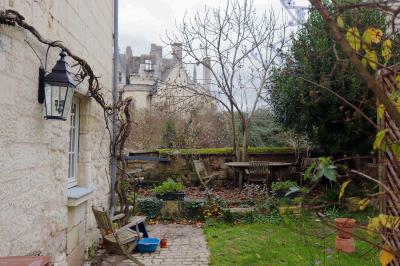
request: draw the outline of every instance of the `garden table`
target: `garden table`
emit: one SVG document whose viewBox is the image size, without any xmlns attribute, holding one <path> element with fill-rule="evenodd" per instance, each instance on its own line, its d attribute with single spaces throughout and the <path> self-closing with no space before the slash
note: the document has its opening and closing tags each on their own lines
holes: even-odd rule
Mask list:
<svg viewBox="0 0 400 266">
<path fill-rule="evenodd" d="M 228 162 L 223 164 L 233 169 L 235 172 L 239 173 L 239 188 L 242 189 L 243 174 L 245 173 L 245 170 L 249 168 L 250 164 L 250 162 Z M 294 163 L 286 162 L 269 162 L 269 167 L 271 170 L 272 176 L 275 177 L 275 170 L 278 168 L 287 167 L 295 165 Z"/>
</svg>

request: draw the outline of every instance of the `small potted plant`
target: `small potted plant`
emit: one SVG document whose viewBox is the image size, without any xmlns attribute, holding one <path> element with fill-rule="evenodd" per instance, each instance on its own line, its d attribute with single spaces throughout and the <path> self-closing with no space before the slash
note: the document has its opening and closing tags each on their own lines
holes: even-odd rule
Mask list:
<svg viewBox="0 0 400 266">
<path fill-rule="evenodd" d="M 273 182 L 271 186 L 271 188 L 272 192 L 275 197 L 280 198 L 287 197 L 292 199 L 298 197 L 300 194 L 300 188 L 298 187 L 296 182 L 287 180 L 289 181 L 283 181 Z"/>
<path fill-rule="evenodd" d="M 156 193 L 156 197 L 163 200 L 184 200 L 185 193 L 182 191 L 186 188 L 185 187 L 182 183 L 176 182 L 171 178 L 169 178 L 160 185 L 154 188 L 152 191 Z"/>
</svg>

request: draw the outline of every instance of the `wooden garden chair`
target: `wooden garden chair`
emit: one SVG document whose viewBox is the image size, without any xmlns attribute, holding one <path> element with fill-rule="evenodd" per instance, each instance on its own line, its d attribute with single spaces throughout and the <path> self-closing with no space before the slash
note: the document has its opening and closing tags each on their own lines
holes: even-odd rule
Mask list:
<svg viewBox="0 0 400 266">
<path fill-rule="evenodd" d="M 247 176 L 248 182 L 260 182 L 268 184 L 269 179 L 271 175 L 271 170 L 268 161 L 250 161 L 249 164 L 249 168 L 245 170 L 245 172 Z"/>
<path fill-rule="evenodd" d="M 212 174 L 208 174 L 203 162 L 200 160 L 193 160 L 194 164 L 195 170 L 200 181 L 205 190 L 205 194 L 209 202 L 210 200 L 211 202 L 211 194 L 212 188 L 211 190 L 212 181 L 213 181 L 219 177 L 220 173 L 221 172 L 213 172 Z"/>
<path fill-rule="evenodd" d="M 194 164 L 195 170 L 200 181 L 203 185 L 208 186 L 209 183 L 216 179 L 217 179 L 220 174 L 220 172 L 213 172 L 212 174 L 208 174 L 204 164 L 203 161 L 199 160 L 193 160 Z"/>
<path fill-rule="evenodd" d="M 137 219 L 124 226 L 121 226 L 120 221 L 124 216 L 124 214 L 120 214 L 115 216 L 111 218 L 107 212 L 103 210 L 99 210 L 92 206 L 92 210 L 103 239 L 104 244 L 110 251 L 114 251 L 125 255 L 134 262 L 139 265 L 144 265 L 130 254 L 137 245 L 138 240 L 142 237 L 138 227 L 138 223 Z M 116 229 L 113 225 L 113 221 L 117 221 L 118 225 Z M 135 230 L 130 229 L 133 227 Z"/>
</svg>

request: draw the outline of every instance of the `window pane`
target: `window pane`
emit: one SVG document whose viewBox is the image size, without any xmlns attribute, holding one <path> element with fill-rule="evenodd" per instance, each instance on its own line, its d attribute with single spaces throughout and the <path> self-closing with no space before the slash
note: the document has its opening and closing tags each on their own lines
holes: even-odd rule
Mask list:
<svg viewBox="0 0 400 266">
<path fill-rule="evenodd" d="M 71 154 L 69 154 L 69 161 L 68 174 L 68 178 L 71 178 Z"/>
<path fill-rule="evenodd" d="M 74 122 L 75 117 L 74 119 L 75 111 L 75 104 L 73 104 L 72 107 L 70 115 L 71 117 L 70 122 L 70 126 L 73 126 Z"/>
<path fill-rule="evenodd" d="M 75 156 L 73 152 L 71 155 L 71 176 L 69 177 L 74 178 L 75 178 Z"/>
<path fill-rule="evenodd" d="M 69 145 L 69 167 L 68 174 L 69 182 L 72 182 L 76 180 L 77 172 L 77 167 L 78 149 L 78 145 L 77 145 L 79 137 L 79 102 L 77 98 L 74 98 L 72 101 L 70 113 L 70 131 L 69 138 L 70 136 Z"/>
<path fill-rule="evenodd" d="M 72 127 L 71 129 L 70 127 L 70 132 L 69 137 L 70 135 L 69 148 L 69 152 L 72 152 L 72 144 L 71 140 L 73 137 Z"/>
<path fill-rule="evenodd" d="M 75 128 L 71 128 L 72 136 L 73 136 L 70 141 L 71 145 L 71 152 L 74 153 L 75 151 L 75 143 L 76 139 L 75 136 L 76 132 Z"/>
</svg>

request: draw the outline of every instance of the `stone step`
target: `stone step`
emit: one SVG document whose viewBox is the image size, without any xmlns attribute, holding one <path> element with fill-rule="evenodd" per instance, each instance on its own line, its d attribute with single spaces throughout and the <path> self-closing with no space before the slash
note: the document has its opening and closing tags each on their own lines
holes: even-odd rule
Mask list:
<svg viewBox="0 0 400 266">
<path fill-rule="evenodd" d="M 233 213 L 240 214 L 244 214 L 249 213 L 254 211 L 254 207 L 236 207 L 234 208 L 229 208 L 230 212 Z"/>
</svg>

